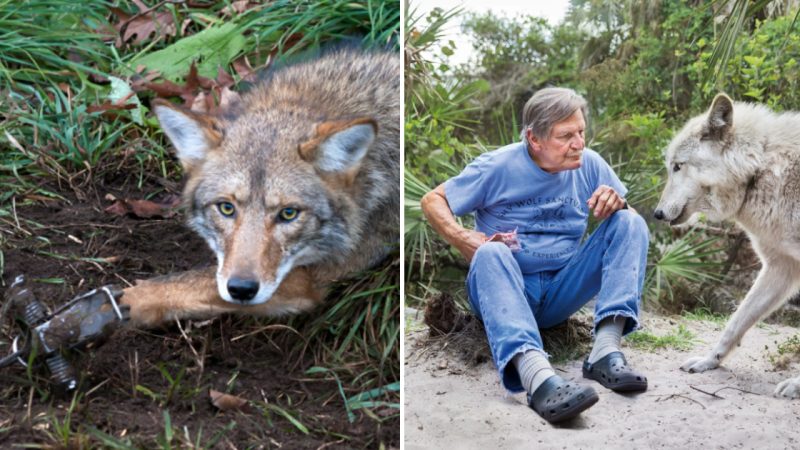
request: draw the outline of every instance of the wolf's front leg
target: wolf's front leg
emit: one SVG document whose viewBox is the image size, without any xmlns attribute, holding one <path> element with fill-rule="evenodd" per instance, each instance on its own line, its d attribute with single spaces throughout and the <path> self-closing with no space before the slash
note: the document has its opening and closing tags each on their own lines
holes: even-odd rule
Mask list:
<svg viewBox="0 0 800 450">
<path fill-rule="evenodd" d="M 231 303 L 224 300 L 218 294 L 215 267 L 190 271 L 139 281 L 133 286 L 125 289 L 120 303 L 130 306 L 131 322 L 137 326 L 150 327 L 179 318 L 207 318 L 223 313 L 233 312 L 260 315 L 278 315 L 298 312 L 310 309 L 322 300 L 324 292 L 320 287 L 316 286 L 307 270 L 303 268 L 296 268 L 287 275 L 272 298 L 267 302 L 252 306 Z"/>
<path fill-rule="evenodd" d="M 747 294 L 745 298 L 728 323 L 720 340 L 709 355 L 702 357 L 694 357 L 689 359 L 681 366 L 682 370 L 692 373 L 702 372 L 716 368 L 740 341 L 745 332 L 749 329 L 759 320 L 780 306 L 796 289 L 795 276 L 796 272 L 795 268 L 797 263 L 791 258 L 776 258 L 771 261 L 765 261 L 763 266 L 755 282 Z"/>
</svg>

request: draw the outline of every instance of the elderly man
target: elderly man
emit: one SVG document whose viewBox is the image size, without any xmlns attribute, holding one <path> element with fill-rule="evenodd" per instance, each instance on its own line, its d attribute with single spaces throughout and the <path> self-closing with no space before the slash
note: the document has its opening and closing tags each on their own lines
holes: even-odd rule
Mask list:
<svg viewBox="0 0 800 450">
<path fill-rule="evenodd" d="M 528 405 L 550 423 L 570 419 L 599 401 L 593 387 L 567 381 L 555 374 L 543 349 L 540 330 L 563 322 L 595 296 L 595 343 L 583 366 L 583 376 L 615 391 L 645 391 L 648 380 L 630 367 L 620 349 L 621 336 L 638 328 L 638 313 L 646 265 L 649 232 L 643 219 L 628 206 L 624 198 L 627 191 L 610 166 L 595 152 L 585 147 L 586 101 L 571 89 L 548 88 L 537 91 L 524 107 L 522 141 L 479 156 L 458 175 L 423 196 L 422 210 L 434 229 L 470 262 L 467 285 L 471 307 L 484 324 L 494 360 L 505 388 L 513 392 L 528 391 Z M 462 228 L 453 217 L 475 212 L 476 230 Z M 582 242 L 590 213 L 603 222 Z"/>
</svg>

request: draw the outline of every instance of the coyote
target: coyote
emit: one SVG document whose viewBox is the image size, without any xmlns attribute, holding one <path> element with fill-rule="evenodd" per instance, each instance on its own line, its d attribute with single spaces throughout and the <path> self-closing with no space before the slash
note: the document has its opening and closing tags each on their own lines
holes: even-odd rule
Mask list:
<svg viewBox="0 0 800 450">
<path fill-rule="evenodd" d="M 750 327 L 786 302 L 800 287 L 800 230 L 797 225 L 800 214 L 800 113 L 775 114 L 764 106 L 735 102 L 722 93 L 716 97 L 707 113 L 691 119 L 670 143 L 666 153 L 666 160 L 669 178 L 655 213 L 656 218 L 677 225 L 687 221 L 695 212 L 703 212 L 713 221 L 732 219 L 745 230 L 762 263 L 761 271 L 745 298 L 726 326 L 719 342 L 708 355 L 689 359 L 681 368 L 690 372 L 701 372 L 716 368 L 739 342 Z M 800 397 L 800 377 L 784 380 L 776 388 L 775 395 L 792 398 Z"/>
<path fill-rule="evenodd" d="M 138 282 L 124 291 L 121 302 L 130 306 L 131 321 L 145 327 L 182 317 L 204 317 L 227 311 L 276 316 L 308 310 L 321 301 L 330 282 L 379 262 L 399 240 L 400 94 L 400 63 L 398 54 L 347 48 L 326 51 L 319 58 L 271 70 L 258 84 L 216 116 L 190 111 L 156 99 L 153 109 L 187 176 L 183 195 L 190 227 L 205 239 L 217 258 L 216 268 L 186 272 Z"/>
</svg>

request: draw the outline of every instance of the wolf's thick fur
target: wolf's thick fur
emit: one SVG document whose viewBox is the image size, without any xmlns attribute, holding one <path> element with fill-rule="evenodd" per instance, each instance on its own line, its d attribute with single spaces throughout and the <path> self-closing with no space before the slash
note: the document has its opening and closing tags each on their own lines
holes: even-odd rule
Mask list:
<svg viewBox="0 0 800 450">
<path fill-rule="evenodd" d="M 165 101 L 154 102 L 154 110 L 167 136 L 171 139 L 187 177 L 184 193 L 190 226 L 204 238 L 217 256 L 217 269 L 189 272 L 141 282 L 125 290 L 122 301 L 130 305 L 132 320 L 148 325 L 179 317 L 205 316 L 220 312 L 235 311 L 272 315 L 307 310 L 320 301 L 329 282 L 378 262 L 399 238 L 399 202 L 400 64 L 398 54 L 341 47 L 309 61 L 273 70 L 266 78 L 219 116 L 210 116 L 178 108 Z"/>
<path fill-rule="evenodd" d="M 690 120 L 671 142 L 665 154 L 669 178 L 656 211 L 656 218 L 668 221 L 674 225 L 685 222 L 693 213 L 702 212 L 712 221 L 733 219 L 745 230 L 762 262 L 762 267 L 754 284 L 728 323 L 719 342 L 707 356 L 690 358 L 681 368 L 690 372 L 701 372 L 718 367 L 750 327 L 785 303 L 800 287 L 800 169 L 800 113 L 777 114 L 760 105 L 734 102 L 722 93 L 716 97 L 707 113 Z M 775 395 L 793 398 L 800 397 L 800 377 L 787 379 L 777 386 Z"/>
</svg>

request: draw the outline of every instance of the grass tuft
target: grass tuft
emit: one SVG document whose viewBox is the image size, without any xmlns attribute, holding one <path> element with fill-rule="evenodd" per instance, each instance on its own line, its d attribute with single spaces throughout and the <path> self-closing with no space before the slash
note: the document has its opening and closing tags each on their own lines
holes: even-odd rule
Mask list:
<svg viewBox="0 0 800 450">
<path fill-rule="evenodd" d="M 687 311 L 683 313 L 683 317 L 690 320 L 711 322 L 720 325 L 725 324 L 730 316 L 723 314 L 711 312 L 708 308 L 698 308 L 691 311 Z"/>
<path fill-rule="evenodd" d="M 292 323 L 305 341 L 296 343 L 292 351 L 296 353 L 312 352 L 317 368 L 313 373 L 334 377 L 339 385 L 348 413 L 360 408 L 394 408 L 399 412 L 399 392 L 390 388 L 399 378 L 400 361 L 399 350 L 400 338 L 399 251 L 395 251 L 381 266 L 335 286 L 323 311 L 297 320 Z M 356 392 L 355 397 L 368 394 L 370 402 L 360 401 L 349 401 L 340 380 L 353 380 L 348 392 Z"/>
<path fill-rule="evenodd" d="M 768 357 L 775 370 L 787 370 L 791 363 L 800 360 L 800 334 L 795 334 L 782 343 L 778 344 L 776 353 L 769 353 Z"/>
<path fill-rule="evenodd" d="M 635 348 L 650 351 L 669 348 L 684 351 L 692 349 L 697 342 L 696 336 L 682 324 L 673 332 L 662 336 L 658 336 L 648 332 L 640 330 L 629 334 L 625 338 L 628 345 Z"/>
</svg>

